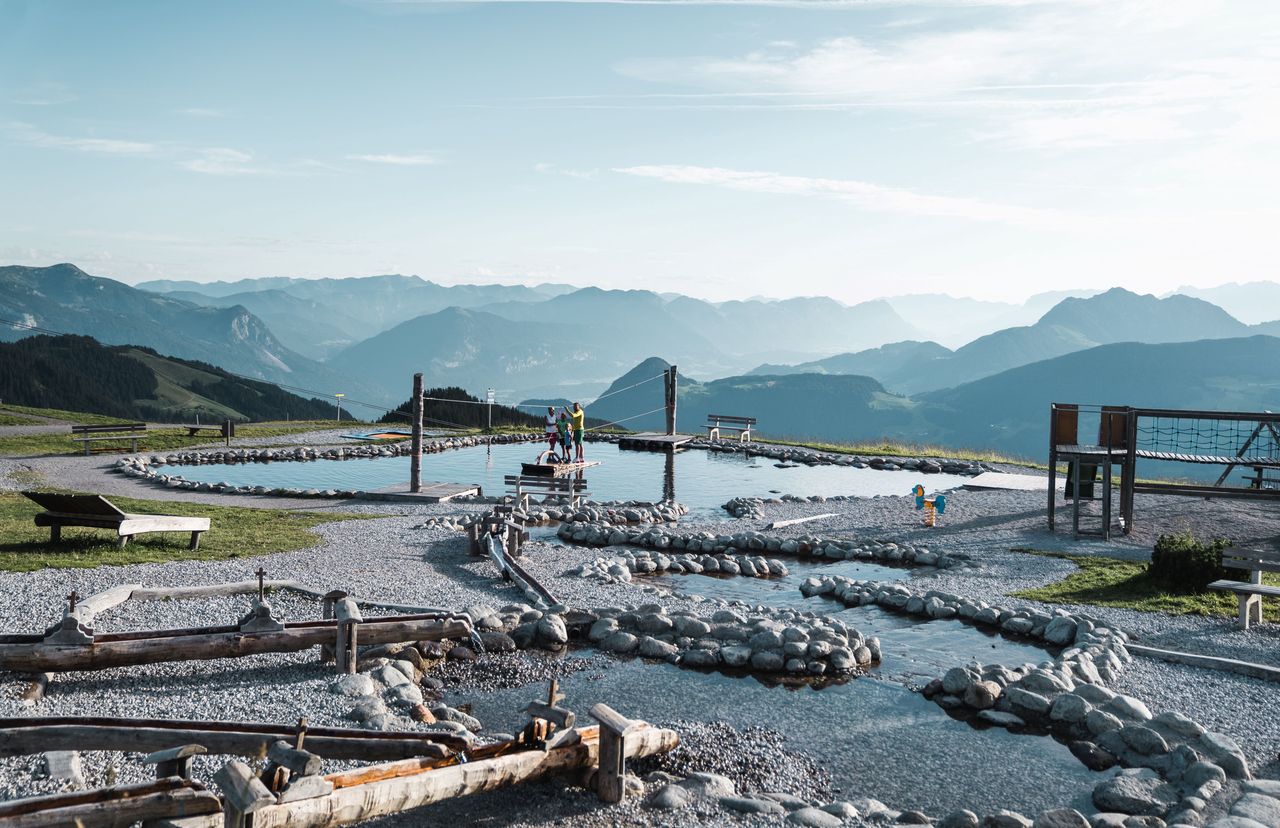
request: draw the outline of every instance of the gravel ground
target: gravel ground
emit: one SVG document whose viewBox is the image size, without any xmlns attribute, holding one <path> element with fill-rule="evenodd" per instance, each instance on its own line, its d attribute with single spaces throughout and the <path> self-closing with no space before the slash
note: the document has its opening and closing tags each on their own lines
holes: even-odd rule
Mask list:
<svg viewBox="0 0 1280 828">
<path fill-rule="evenodd" d="M 1049 739 L 973 730 L 891 683 L 862 679 L 856 690 L 809 692 L 809 704 L 777 704 L 785 691 L 742 679 L 685 677 L 662 665 L 638 666 L 587 650 L 556 659 L 537 656 L 485 657 L 475 668 L 451 663 L 441 671 L 448 704 L 472 703 L 489 730 L 512 727 L 519 708 L 552 674 L 572 683 L 575 710 L 602 700 L 680 729 L 686 741 L 680 752 L 650 767 L 732 771 L 744 790 L 776 787 L 809 799 L 875 795 L 897 808 L 923 807 L 938 816 L 958 802 L 1079 802 L 1087 790 L 1073 767 L 1058 764 Z M 431 506 L 223 496 L 162 489 L 104 472 L 114 457 L 67 457 L 0 460 L 0 488 L 14 471 L 35 471 L 55 485 L 156 499 L 181 499 L 232 505 L 362 512 L 389 517 L 321 526 L 316 548 L 255 558 L 0 574 L 0 588 L 11 597 L 0 609 L 0 630 L 40 632 L 57 618 L 70 588 L 87 595 L 124 582 L 177 585 L 248 579 L 260 564 L 272 578 L 293 578 L 321 589 L 342 588 L 361 598 L 454 608 L 524 602 L 515 588 L 498 580 L 490 562 L 466 556 L 464 537 L 451 530 L 414 530 L 425 517 L 480 511 L 485 507 L 447 504 Z M 725 533 L 825 511 L 838 516 L 785 528 L 777 534 L 855 535 L 928 542 L 939 551 L 968 554 L 981 568 L 914 574 L 909 583 L 1009 604 L 1008 592 L 1057 580 L 1073 571 L 1070 562 L 1010 551 L 1026 548 L 1144 560 L 1157 533 L 1188 528 L 1208 537 L 1227 531 L 1240 542 L 1274 542 L 1280 523 L 1274 507 L 1235 502 L 1139 496 L 1133 535 L 1073 541 L 1068 530 L 1046 531 L 1042 493 L 955 491 L 937 528 L 924 529 L 908 497 L 766 505 L 766 519 L 687 522 L 686 527 Z M 333 672 L 304 653 L 60 675 L 51 683 L 47 700 L 32 710 L 18 705 L 19 682 L 0 675 L 0 715 L 102 714 L 290 721 L 304 714 L 319 724 L 342 724 L 347 705 L 327 689 Z M 1177 710 L 1235 737 L 1263 775 L 1276 776 L 1280 728 L 1274 683 L 1138 658 L 1115 688 L 1147 701 L 1154 711 Z M 548 782 L 433 807 L 431 816 L 443 822 L 483 825 L 714 825 L 726 822 L 726 812 L 709 807 L 667 814 L 643 810 L 636 799 L 604 810 L 589 793 Z M 1280 628 L 1264 624 L 1245 634 L 1228 619 L 1161 616 L 1092 607 L 1081 610 L 1126 627 L 1141 643 L 1280 664 Z M 524 565 L 570 606 L 588 607 L 661 601 L 670 608 L 698 604 L 644 584 L 608 584 L 564 574 L 575 565 L 612 551 L 563 546 L 536 532 Z M 99 617 L 101 630 L 229 623 L 247 610 L 247 597 L 124 605 Z M 0 761 L 0 799 L 50 790 L 38 756 Z M 123 754 L 85 754 L 85 772 L 90 785 L 147 778 L 147 770 Z M 826 717 L 860 716 L 853 747 L 822 744 Z M 273 605 L 284 618 L 318 617 L 318 605 L 295 596 L 273 596 Z M 411 814 L 370 823 L 389 826 L 420 825 L 422 817 Z M 781 735 L 816 729 L 817 743 L 797 744 Z M 955 774 L 956 761 L 971 765 L 975 751 L 985 756 L 979 770 Z M 215 757 L 196 767 L 205 779 L 221 760 Z M 876 704 L 894 712 L 889 719 L 875 719 Z M 295 437 L 331 441 L 333 431 Z M 770 824 L 770 820 L 732 818 L 742 824 Z"/>
</svg>

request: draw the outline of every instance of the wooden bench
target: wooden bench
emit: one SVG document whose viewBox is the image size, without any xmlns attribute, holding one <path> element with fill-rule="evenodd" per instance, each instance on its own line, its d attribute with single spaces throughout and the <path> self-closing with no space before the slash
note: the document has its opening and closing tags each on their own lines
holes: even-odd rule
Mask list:
<svg viewBox="0 0 1280 828">
<path fill-rule="evenodd" d="M 544 494 L 543 502 L 557 501 L 576 508 L 583 498 L 589 497 L 590 493 L 586 491 L 586 481 L 577 479 L 524 475 L 507 475 L 504 479 L 505 484 L 514 494 L 518 504 L 522 510 L 528 510 L 531 494 Z"/>
<path fill-rule="evenodd" d="M 1261 466 L 1254 466 L 1252 474 L 1247 474 L 1243 476 L 1244 480 L 1249 483 L 1251 488 L 1256 490 L 1269 489 L 1280 489 L 1280 474 L 1276 470 Z"/>
<path fill-rule="evenodd" d="M 129 440 L 131 444 L 131 451 L 138 451 L 139 440 L 145 433 L 147 427 L 145 423 L 130 423 L 126 424 L 102 425 L 71 425 L 71 439 L 82 443 L 85 455 L 89 455 L 91 451 L 91 443 L 101 441 L 120 441 Z"/>
<path fill-rule="evenodd" d="M 1262 584 L 1263 572 L 1280 573 L 1280 553 L 1257 550 L 1227 550 L 1222 552 L 1222 564 L 1224 568 L 1241 570 L 1250 572 L 1249 582 L 1218 580 L 1209 584 L 1208 589 L 1235 592 L 1239 603 L 1239 625 L 1247 630 L 1252 622 L 1262 623 L 1262 596 L 1280 597 L 1280 587 Z"/>
<path fill-rule="evenodd" d="M 154 532 L 190 532 L 189 550 L 197 550 L 201 533 L 210 530 L 210 518 L 198 517 L 124 513 L 100 495 L 81 495 L 41 492 L 23 492 L 24 496 L 46 509 L 33 517 L 37 527 L 49 527 L 51 531 L 50 542 L 55 543 L 61 540 L 61 529 L 65 526 L 89 527 L 115 530 L 119 547 L 124 548 L 131 537 L 140 534 Z"/>
<path fill-rule="evenodd" d="M 719 440 L 721 430 L 737 432 L 740 443 L 750 441 L 752 429 L 757 422 L 757 418 L 728 415 L 708 414 L 707 421 L 708 440 Z"/>
<path fill-rule="evenodd" d="M 235 436 L 235 423 L 231 420 L 226 420 L 219 424 L 186 424 L 181 427 L 186 428 L 188 437 L 193 437 L 201 432 L 206 431 L 214 432 L 225 438 L 229 439 Z"/>
</svg>

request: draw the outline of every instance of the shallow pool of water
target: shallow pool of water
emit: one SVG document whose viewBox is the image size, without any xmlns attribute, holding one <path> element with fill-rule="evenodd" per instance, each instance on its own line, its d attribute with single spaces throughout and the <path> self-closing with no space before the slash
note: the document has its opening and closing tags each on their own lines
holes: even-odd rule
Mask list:
<svg viewBox="0 0 1280 828">
<path fill-rule="evenodd" d="M 623 451 L 611 443 L 588 444 L 587 460 L 600 460 L 602 465 L 586 469 L 583 475 L 594 500 L 660 500 L 666 495 L 699 510 L 716 510 L 733 496 L 768 497 L 776 493 L 803 495 L 907 495 L 914 484 L 922 481 L 931 491 L 961 486 L 968 478 L 943 474 L 926 475 L 909 471 L 883 471 L 837 466 L 804 466 L 779 469 L 771 459 L 690 449 L 673 455 L 642 451 Z M 169 470 L 193 481 L 253 486 L 361 490 L 372 490 L 408 481 L 409 457 L 181 466 Z M 422 457 L 423 480 L 480 485 L 488 495 L 504 492 L 503 476 L 520 473 L 521 463 L 535 460 L 542 444 L 505 444 L 448 451 Z"/>
<path fill-rule="evenodd" d="M 919 808 L 939 816 L 963 806 L 980 813 L 1008 807 L 1033 815 L 1044 809 L 1069 804 L 1087 813 L 1093 811 L 1087 795 L 1103 775 L 1089 772 L 1065 747 L 1047 736 L 1013 735 L 999 728 L 980 729 L 952 718 L 928 700 L 896 683 L 861 678 L 819 689 L 767 686 L 755 681 L 634 659 L 619 662 L 604 672 L 577 672 L 560 679 L 567 705 L 587 724 L 590 706 L 603 701 L 627 716 L 662 723 L 678 720 L 724 721 L 736 727 L 761 726 L 785 733 L 789 748 L 814 756 L 832 775 L 837 797 L 873 796 L 899 808 Z M 512 712 L 545 692 L 545 684 L 465 695 L 450 702 L 471 701 L 475 715 L 495 729 L 516 729 L 521 724 Z"/>
<path fill-rule="evenodd" d="M 884 659 L 872 675 L 904 684 L 923 684 L 951 667 L 975 661 L 1013 666 L 1029 663 L 1038 664 L 1053 657 L 1050 651 L 1027 640 L 1011 638 L 956 620 L 935 621 L 886 611 L 875 605 L 848 608 L 835 599 L 819 597 L 806 598 L 799 590 L 800 583 L 809 576 L 828 574 L 866 580 L 895 581 L 910 577 L 910 570 L 857 561 L 822 563 L 787 560 L 789 575 L 779 578 L 714 577 L 703 575 L 680 575 L 636 576 L 636 583 L 657 585 L 681 593 L 761 605 L 826 613 L 859 630 L 865 636 L 879 636 Z"/>
</svg>

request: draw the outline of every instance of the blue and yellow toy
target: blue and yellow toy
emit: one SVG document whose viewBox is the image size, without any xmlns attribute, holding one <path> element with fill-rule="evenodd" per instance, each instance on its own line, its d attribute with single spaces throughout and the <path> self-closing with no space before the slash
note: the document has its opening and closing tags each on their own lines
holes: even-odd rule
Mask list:
<svg viewBox="0 0 1280 828">
<path fill-rule="evenodd" d="M 924 510 L 923 526 L 932 527 L 936 525 L 936 516 L 942 514 L 945 510 L 946 500 L 944 495 L 938 494 L 926 497 L 924 485 L 918 484 L 912 488 L 912 494 L 915 498 L 916 510 Z"/>
</svg>

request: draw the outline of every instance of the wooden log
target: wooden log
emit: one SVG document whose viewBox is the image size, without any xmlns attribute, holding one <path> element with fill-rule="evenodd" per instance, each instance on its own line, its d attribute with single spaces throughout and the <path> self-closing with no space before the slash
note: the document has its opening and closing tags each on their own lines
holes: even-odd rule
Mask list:
<svg viewBox="0 0 1280 828">
<path fill-rule="evenodd" d="M 259 585 L 256 580 L 219 584 L 179 587 L 136 587 L 130 596 L 130 600 L 142 601 L 175 600 L 227 596 L 240 594 L 257 593 Z M 296 588 L 302 586 L 291 580 L 265 580 L 263 586 L 268 589 Z"/>
<path fill-rule="evenodd" d="M 274 803 L 276 799 L 275 795 L 257 778 L 246 764 L 238 760 L 232 760 L 215 774 L 214 781 L 222 792 L 229 823 L 238 825 L 243 823 L 243 816 L 257 812 Z"/>
<path fill-rule="evenodd" d="M 766 526 L 766 529 L 777 529 L 789 526 L 826 518 L 837 516 L 837 513 L 825 513 L 821 514 L 803 517 L 772 522 Z"/>
<path fill-rule="evenodd" d="M 210 791 L 185 789 L 177 789 L 121 799 L 55 808 L 3 819 L 4 828 L 48 828 L 52 826 L 76 826 L 80 828 L 109 828 L 167 818 L 219 814 L 222 810 L 222 805 L 217 795 Z"/>
<path fill-rule="evenodd" d="M 540 778 L 551 774 L 594 766 L 598 755 L 598 731 L 591 729 L 597 738 L 582 737 L 578 742 L 546 751 L 526 750 L 474 761 L 383 778 L 345 787 L 336 786 L 332 794 L 303 801 L 266 806 L 254 814 L 254 828 L 330 828 L 416 808 L 439 801 L 491 790 Z M 671 751 L 680 741 L 675 731 L 641 725 L 627 739 L 626 752 L 629 757 L 646 756 Z"/>
<path fill-rule="evenodd" d="M 267 755 L 268 759 L 278 765 L 288 770 L 292 776 L 308 776 L 318 774 L 322 765 L 321 757 L 309 751 L 295 748 L 283 739 L 273 743 L 268 750 Z"/>
<path fill-rule="evenodd" d="M 0 757 L 27 755 L 53 750 L 121 751 L 147 754 L 185 744 L 202 744 L 210 754 L 256 757 L 264 755 L 275 741 L 293 738 L 297 730 L 292 726 L 236 722 L 169 721 L 80 717 L 0 719 Z M 442 732 L 384 733 L 342 728 L 308 728 L 306 746 L 310 752 L 334 760 L 386 761 L 422 757 L 440 761 L 451 755 L 451 750 L 465 750 L 466 742 L 451 734 Z"/>
<path fill-rule="evenodd" d="M 183 779 L 191 779 L 190 769 L 191 761 L 194 756 L 206 754 L 206 749 L 200 744 L 187 744 L 165 750 L 157 751 L 146 756 L 141 760 L 142 764 L 154 764 L 156 768 L 156 775 L 157 779 L 176 777 Z"/>
<path fill-rule="evenodd" d="M 0 667 L 19 672 L 94 670 L 159 662 L 233 658 L 272 652 L 293 652 L 332 642 L 337 624 L 332 621 L 288 625 L 284 630 L 245 634 L 237 630 L 209 634 L 197 633 L 151 638 L 117 635 L 95 638 L 92 646 L 60 646 L 43 642 L 31 644 L 0 644 Z M 360 638 L 367 644 L 432 640 L 470 636 L 472 626 L 465 619 L 372 621 L 362 625 Z"/>
</svg>

